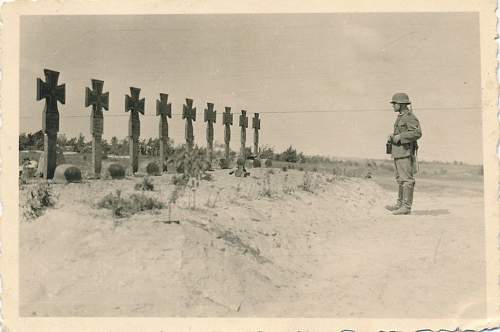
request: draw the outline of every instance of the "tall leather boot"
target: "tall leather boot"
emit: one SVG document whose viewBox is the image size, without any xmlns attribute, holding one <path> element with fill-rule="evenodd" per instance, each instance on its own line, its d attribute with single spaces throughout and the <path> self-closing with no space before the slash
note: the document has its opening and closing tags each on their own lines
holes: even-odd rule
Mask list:
<svg viewBox="0 0 500 332">
<path fill-rule="evenodd" d="M 395 205 L 386 205 L 385 208 L 390 211 L 394 211 L 399 209 L 403 203 L 403 186 L 400 184 L 399 183 L 398 197 L 397 201 Z"/>
<path fill-rule="evenodd" d="M 403 203 L 400 208 L 394 211 L 393 212 L 394 215 L 408 215 L 411 213 L 411 209 L 413 201 L 413 199 L 414 185 L 406 185 L 404 186 L 403 187 Z"/>
</svg>

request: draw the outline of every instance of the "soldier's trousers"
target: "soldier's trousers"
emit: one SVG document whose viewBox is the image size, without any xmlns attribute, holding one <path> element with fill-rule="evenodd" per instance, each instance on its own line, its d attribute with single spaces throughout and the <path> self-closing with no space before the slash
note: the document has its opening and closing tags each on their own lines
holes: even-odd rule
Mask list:
<svg viewBox="0 0 500 332">
<path fill-rule="evenodd" d="M 400 158 L 394 159 L 395 173 L 396 182 L 401 186 L 406 186 L 413 187 L 415 183 L 414 173 L 416 172 L 415 161 L 414 157 L 410 156 L 411 157 Z"/>
</svg>

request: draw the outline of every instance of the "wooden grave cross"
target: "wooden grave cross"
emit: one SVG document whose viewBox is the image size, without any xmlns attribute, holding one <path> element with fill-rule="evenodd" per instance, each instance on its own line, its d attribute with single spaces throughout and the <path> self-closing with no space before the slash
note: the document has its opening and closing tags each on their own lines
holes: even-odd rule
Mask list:
<svg viewBox="0 0 500 332">
<path fill-rule="evenodd" d="M 139 99 L 141 88 L 130 87 L 130 96 L 125 94 L 125 112 L 130 111 L 129 126 L 129 147 L 131 163 L 132 171 L 134 173 L 138 171 L 138 157 L 139 149 L 138 151 L 140 132 L 140 122 L 139 113 L 144 114 L 145 102 L 145 98 Z"/>
<path fill-rule="evenodd" d="M 223 119 L 224 131 L 225 153 L 224 152 L 225 159 L 225 163 L 222 168 L 229 168 L 230 152 L 231 127 L 233 123 L 233 115 L 231 112 L 231 107 L 225 107 L 225 111 L 223 114 Z"/>
<path fill-rule="evenodd" d="M 254 130 L 254 154 L 257 159 L 259 152 L 258 148 L 259 138 L 259 133 L 261 121 L 259 117 L 259 113 L 255 113 L 254 116 L 254 118 L 252 120 L 252 127 Z"/>
<path fill-rule="evenodd" d="M 156 101 L 156 115 L 160 116 L 159 125 L 160 152 L 160 158 L 163 171 L 167 170 L 166 169 L 166 165 L 168 142 L 168 123 L 167 119 L 172 117 L 171 107 L 171 103 L 168 103 L 168 94 L 160 93 L 160 99 Z"/>
<path fill-rule="evenodd" d="M 36 97 L 37 101 L 45 98 L 45 107 L 42 116 L 42 126 L 44 134 L 44 153 L 42 159 L 43 179 L 52 179 L 53 177 L 57 162 L 57 133 L 59 130 L 59 115 L 57 101 L 65 105 L 65 84 L 58 85 L 59 72 L 46 69 L 44 69 L 45 81 L 37 77 L 37 92 Z"/>
<path fill-rule="evenodd" d="M 240 153 L 240 157 L 244 160 L 246 160 L 245 148 L 246 144 L 246 129 L 248 126 L 248 118 L 246 114 L 247 112 L 246 110 L 242 110 L 239 119 L 239 125 L 241 128 L 241 138 L 240 143 L 241 141 Z"/>
<path fill-rule="evenodd" d="M 186 120 L 185 129 L 185 136 L 188 152 L 189 150 L 190 152 L 194 145 L 193 121 L 196 121 L 196 108 L 193 108 L 193 100 L 191 99 L 186 99 L 186 103 L 183 107 L 182 118 Z"/>
<path fill-rule="evenodd" d="M 207 122 L 207 129 L 206 133 L 207 139 L 207 145 L 208 161 L 211 169 L 212 162 L 213 158 L 213 153 L 214 131 L 214 127 L 213 125 L 216 121 L 216 110 L 214 110 L 214 104 L 212 103 L 207 103 L 207 107 L 204 111 L 204 121 Z"/>
<path fill-rule="evenodd" d="M 102 145 L 103 123 L 103 109 L 107 111 L 109 106 L 109 92 L 103 93 L 103 86 L 104 82 L 101 80 L 93 79 L 91 80 L 92 86 L 92 91 L 86 86 L 85 95 L 85 107 L 92 106 L 91 120 L 90 123 L 90 131 L 93 137 L 92 144 L 92 162 L 95 175 L 99 176 L 101 172 L 102 162 Z"/>
</svg>

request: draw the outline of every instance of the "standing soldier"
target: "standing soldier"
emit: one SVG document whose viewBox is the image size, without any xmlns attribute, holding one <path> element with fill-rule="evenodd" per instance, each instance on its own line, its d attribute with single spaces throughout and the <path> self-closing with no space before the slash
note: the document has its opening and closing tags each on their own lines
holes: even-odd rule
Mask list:
<svg viewBox="0 0 500 332">
<path fill-rule="evenodd" d="M 409 107 L 411 103 L 406 93 L 395 93 L 391 102 L 394 111 L 399 113 L 394 125 L 394 133 L 388 137 L 388 149 L 387 153 L 391 154 L 394 161 L 396 182 L 398 183 L 399 187 L 397 204 L 390 206 L 386 206 L 386 209 L 391 210 L 396 215 L 406 215 L 410 214 L 413 200 L 413 195 L 415 182 L 414 175 L 416 173 L 417 165 L 416 157 L 418 146 L 417 141 L 422 135 L 421 128 L 418 120 Z"/>
</svg>

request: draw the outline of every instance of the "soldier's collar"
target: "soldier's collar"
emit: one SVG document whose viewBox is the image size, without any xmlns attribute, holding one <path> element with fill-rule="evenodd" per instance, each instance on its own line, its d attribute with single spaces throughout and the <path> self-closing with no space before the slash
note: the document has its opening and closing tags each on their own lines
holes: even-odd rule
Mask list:
<svg viewBox="0 0 500 332">
<path fill-rule="evenodd" d="M 399 112 L 399 116 L 402 116 L 407 115 L 411 113 L 411 110 L 407 109 L 406 110 L 400 113 Z"/>
</svg>

